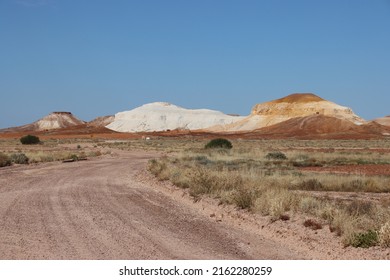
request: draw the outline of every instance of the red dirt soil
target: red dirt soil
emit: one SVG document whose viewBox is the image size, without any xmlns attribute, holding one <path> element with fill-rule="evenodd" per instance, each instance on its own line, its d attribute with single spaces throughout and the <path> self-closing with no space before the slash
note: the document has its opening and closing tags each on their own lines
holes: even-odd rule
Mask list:
<svg viewBox="0 0 390 280">
<path fill-rule="evenodd" d="M 104 127 L 95 127 L 85 124 L 70 127 L 62 129 L 58 129 L 47 131 L 9 131 L 0 133 L 0 139 L 17 139 L 24 135 L 29 134 L 37 135 L 42 139 L 84 138 L 117 139 L 133 139 L 142 138 L 142 136 L 159 137 L 175 137 L 202 138 L 207 139 L 219 137 L 224 137 L 232 139 L 304 139 L 308 140 L 327 139 L 382 139 L 387 137 L 383 133 L 390 133 L 390 127 L 383 126 L 374 122 L 362 125 L 356 125 L 351 122 L 328 116 L 320 115 L 311 115 L 313 116 L 301 117 L 292 119 L 274 125 L 252 131 L 240 132 L 235 132 L 213 133 L 200 130 L 191 131 L 178 129 L 169 131 L 142 133 L 122 133 L 116 132 Z"/>
</svg>

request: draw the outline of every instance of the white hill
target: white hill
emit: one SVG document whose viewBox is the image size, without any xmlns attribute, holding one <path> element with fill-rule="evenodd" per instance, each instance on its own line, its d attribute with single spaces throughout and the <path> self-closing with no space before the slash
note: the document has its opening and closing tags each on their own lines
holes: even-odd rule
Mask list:
<svg viewBox="0 0 390 280">
<path fill-rule="evenodd" d="M 203 129 L 213 126 L 224 126 L 241 120 L 245 117 L 227 115 L 221 112 L 207 109 L 185 109 L 169 103 L 161 102 L 157 102 L 153 103 L 149 103 L 129 111 L 121 112 L 116 114 L 113 122 L 105 127 L 120 132 L 145 132 L 162 131 L 180 129 L 192 130 Z"/>
</svg>

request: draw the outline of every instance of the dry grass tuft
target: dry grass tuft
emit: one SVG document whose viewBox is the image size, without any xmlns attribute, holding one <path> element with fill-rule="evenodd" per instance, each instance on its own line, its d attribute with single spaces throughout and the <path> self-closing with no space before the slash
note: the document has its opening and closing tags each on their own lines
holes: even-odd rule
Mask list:
<svg viewBox="0 0 390 280">
<path fill-rule="evenodd" d="M 386 247 L 389 248 L 390 246 L 390 222 L 387 222 L 382 226 L 378 232 L 379 240 L 379 242 L 382 247 Z"/>
<path fill-rule="evenodd" d="M 311 228 L 313 230 L 319 230 L 323 228 L 322 224 L 315 220 L 309 219 L 305 221 L 303 225 L 308 228 Z"/>
<path fill-rule="evenodd" d="M 384 200 L 377 204 L 355 199 L 331 199 L 325 195 L 321 198 L 311 195 L 312 191 L 320 192 L 337 191 L 343 196 L 342 192 L 390 192 L 390 179 L 386 177 L 357 175 L 343 175 L 300 172 L 297 166 L 316 165 L 327 166 L 347 164 L 358 164 L 390 162 L 390 155 L 373 154 L 369 149 L 354 150 L 350 152 L 338 152 L 334 147 L 341 147 L 347 149 L 357 146 L 357 142 L 344 141 L 333 141 L 327 142 L 317 141 L 260 141 L 238 141 L 234 143 L 234 148 L 230 150 L 216 150 L 204 149 L 204 141 L 183 144 L 179 142 L 182 148 L 177 156 L 167 157 L 149 162 L 149 170 L 160 180 L 169 180 L 179 187 L 186 188 L 196 201 L 206 195 L 219 199 L 220 203 L 234 204 L 239 208 L 257 212 L 270 217 L 271 221 L 282 220 L 288 220 L 296 213 L 310 215 L 304 226 L 317 230 L 328 224 L 330 230 L 340 237 L 345 246 L 353 246 L 373 239 L 369 233 L 383 227 L 386 222 L 390 220 L 389 202 Z M 305 153 L 290 151 L 291 147 L 304 148 L 308 145 L 315 147 L 332 147 L 323 152 L 309 152 Z M 266 155 L 275 150 L 285 153 L 289 160 L 267 160 Z M 385 147 L 389 143 L 379 142 L 369 142 L 374 145 L 381 145 Z M 160 145 L 168 147 L 174 143 L 169 141 Z M 360 145 L 368 145 L 365 141 Z M 382 242 L 382 247 L 387 243 Z"/>
</svg>

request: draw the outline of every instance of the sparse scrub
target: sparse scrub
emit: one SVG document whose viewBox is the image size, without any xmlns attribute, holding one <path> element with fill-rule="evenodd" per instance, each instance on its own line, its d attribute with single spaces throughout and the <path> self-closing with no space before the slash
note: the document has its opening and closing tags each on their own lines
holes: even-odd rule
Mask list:
<svg viewBox="0 0 390 280">
<path fill-rule="evenodd" d="M 244 209 L 250 209 L 253 207 L 254 199 L 256 196 L 253 192 L 255 191 L 254 190 L 250 188 L 244 187 L 240 187 L 236 189 L 236 190 L 233 194 L 233 200 L 234 202 L 239 208 Z"/>
<path fill-rule="evenodd" d="M 390 246 L 390 222 L 387 222 L 381 227 L 378 233 L 378 238 L 379 244 L 383 247 L 389 248 Z"/>
<path fill-rule="evenodd" d="M 350 245 L 357 248 L 367 248 L 375 246 L 379 243 L 377 231 L 370 230 L 369 231 L 361 233 L 355 234 L 352 239 Z"/>
<path fill-rule="evenodd" d="M 13 163 L 20 164 L 28 164 L 29 162 L 29 158 L 23 153 L 13 153 L 15 154 L 11 154 L 10 158 Z"/>
<path fill-rule="evenodd" d="M 9 156 L 3 153 L 0 153 L 0 167 L 10 166 L 12 163 L 12 162 Z"/>
<path fill-rule="evenodd" d="M 302 160 L 295 160 L 291 161 L 292 165 L 295 167 L 322 167 L 323 165 L 323 163 L 317 161 L 316 159 L 312 158 L 306 158 Z"/>
<path fill-rule="evenodd" d="M 318 230 L 323 228 L 322 224 L 317 221 L 312 219 L 307 219 L 309 220 L 305 220 L 304 224 L 303 224 L 304 226 L 313 230 Z"/>
<path fill-rule="evenodd" d="M 39 137 L 32 135 L 27 135 L 25 136 L 24 136 L 20 138 L 20 142 L 24 145 L 26 145 L 39 144 L 40 142 L 40 141 Z"/>
<path fill-rule="evenodd" d="M 309 215 L 307 219 L 316 222 L 309 226 L 309 229 L 317 223 L 322 226 L 329 226 L 330 230 L 340 237 L 345 246 L 353 246 L 361 236 L 373 229 L 379 229 L 390 219 L 390 209 L 385 205 L 390 205 L 384 200 L 375 204 L 357 199 L 334 199 L 319 192 L 335 191 L 340 192 L 340 197 L 344 196 L 342 192 L 390 192 L 390 181 L 387 177 L 358 175 L 360 174 L 347 175 L 301 172 L 297 167 L 297 162 L 304 165 L 319 166 L 354 164 L 360 159 L 369 162 L 390 162 L 390 156 L 385 155 L 374 158 L 370 150 L 362 150 L 358 156 L 355 151 L 351 152 L 340 152 L 333 148 L 329 148 L 329 152 L 311 152 L 307 155 L 300 152 L 289 151 L 289 160 L 283 160 L 281 156 L 271 156 L 267 158 L 269 151 L 278 148 L 287 150 L 294 146 L 304 148 L 308 145 L 321 147 L 324 142 L 312 142 L 266 141 L 261 140 L 254 142 L 240 142 L 240 147 L 233 150 L 221 149 L 204 149 L 200 142 L 194 142 L 193 147 L 187 147 L 178 155 L 168 158 L 157 159 L 149 168 L 159 179 L 170 180 L 179 187 L 188 189 L 189 193 L 198 201 L 205 195 L 218 199 L 222 203 L 233 204 L 240 208 L 260 213 L 268 217 L 273 221 L 290 219 L 295 213 Z M 325 142 L 346 149 L 357 146 L 355 142 L 343 141 L 337 142 Z M 381 236 L 378 230 L 378 241 Z M 380 242 L 381 246 L 385 244 Z"/>
<path fill-rule="evenodd" d="M 315 191 L 319 191 L 323 190 L 323 184 L 317 179 L 307 179 L 309 180 L 304 180 L 297 184 L 296 183 L 295 189 L 304 190 Z"/>
<path fill-rule="evenodd" d="M 283 153 L 279 151 L 274 151 L 276 152 L 271 152 L 266 155 L 266 159 L 271 160 L 287 160 L 287 156 Z"/>
<path fill-rule="evenodd" d="M 230 149 L 234 146 L 232 144 L 229 140 L 222 138 L 216 138 L 218 139 L 214 139 L 207 143 L 205 146 L 206 149 L 213 149 L 217 148 L 226 149 Z"/>
<path fill-rule="evenodd" d="M 374 209 L 374 207 L 373 203 L 369 201 L 353 200 L 346 208 L 347 212 L 352 215 L 360 216 L 365 215 L 370 215 Z"/>
<path fill-rule="evenodd" d="M 297 206 L 298 202 L 297 196 L 292 193 L 286 189 L 280 188 L 270 188 L 260 193 L 259 197 L 256 200 L 254 204 L 255 209 L 264 215 L 269 215 L 272 220 L 276 220 L 280 218 L 284 214 L 289 211 L 293 209 Z"/>
</svg>

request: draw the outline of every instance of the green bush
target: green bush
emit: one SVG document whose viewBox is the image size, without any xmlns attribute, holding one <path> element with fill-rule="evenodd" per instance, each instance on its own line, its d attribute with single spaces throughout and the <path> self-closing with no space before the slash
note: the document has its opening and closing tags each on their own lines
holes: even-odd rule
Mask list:
<svg viewBox="0 0 390 280">
<path fill-rule="evenodd" d="M 12 162 L 11 161 L 11 160 L 8 155 L 4 154 L 5 153 L 0 153 L 0 167 L 10 166 Z"/>
<path fill-rule="evenodd" d="M 279 151 L 275 151 L 277 152 L 271 152 L 266 155 L 266 159 L 271 160 L 286 160 L 287 158 L 287 156 L 283 153 Z"/>
<path fill-rule="evenodd" d="M 221 148 L 230 149 L 234 146 L 232 144 L 229 140 L 222 138 L 216 138 L 218 139 L 214 139 L 207 143 L 205 146 L 206 149 L 215 148 Z"/>
<path fill-rule="evenodd" d="M 351 244 L 353 247 L 360 248 L 367 248 L 372 247 L 378 245 L 379 241 L 378 235 L 377 232 L 370 230 L 364 233 L 355 234 L 352 239 Z"/>
<path fill-rule="evenodd" d="M 29 158 L 23 153 L 15 153 L 10 156 L 10 158 L 13 163 L 20 164 L 28 164 L 29 162 Z"/>
<path fill-rule="evenodd" d="M 37 144 L 40 143 L 40 139 L 36 136 L 32 135 L 27 135 L 20 138 L 20 142 L 25 145 L 33 144 Z"/>
</svg>

